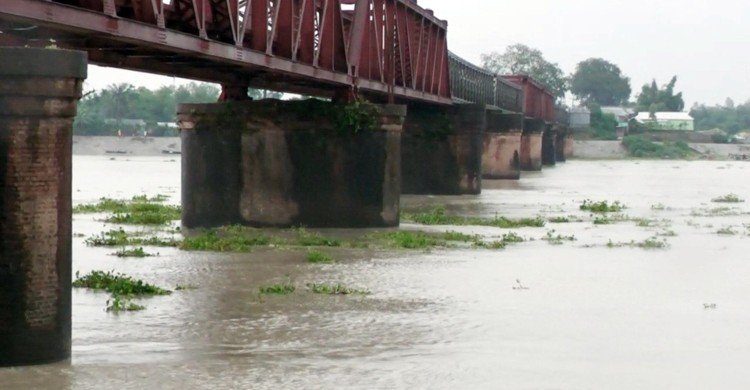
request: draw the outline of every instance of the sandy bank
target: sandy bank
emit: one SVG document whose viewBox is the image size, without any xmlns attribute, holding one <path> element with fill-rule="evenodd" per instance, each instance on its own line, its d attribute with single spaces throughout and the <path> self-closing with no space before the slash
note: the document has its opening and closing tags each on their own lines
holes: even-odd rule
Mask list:
<svg viewBox="0 0 750 390">
<path fill-rule="evenodd" d="M 73 136 L 73 154 L 78 155 L 119 155 L 148 156 L 163 155 L 171 153 L 179 153 L 181 149 L 180 137 L 127 137 L 105 136 Z"/>
</svg>

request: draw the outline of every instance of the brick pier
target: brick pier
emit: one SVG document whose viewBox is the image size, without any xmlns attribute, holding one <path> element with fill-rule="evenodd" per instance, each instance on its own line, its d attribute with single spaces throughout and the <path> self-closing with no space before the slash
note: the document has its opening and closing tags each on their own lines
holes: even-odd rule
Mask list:
<svg viewBox="0 0 750 390">
<path fill-rule="evenodd" d="M 0 366 L 35 364 L 65 359 L 70 356 L 71 338 L 71 195 L 72 125 L 77 102 L 81 95 L 82 80 L 86 77 L 87 61 L 85 53 L 50 49 L 0 48 Z"/>
</svg>

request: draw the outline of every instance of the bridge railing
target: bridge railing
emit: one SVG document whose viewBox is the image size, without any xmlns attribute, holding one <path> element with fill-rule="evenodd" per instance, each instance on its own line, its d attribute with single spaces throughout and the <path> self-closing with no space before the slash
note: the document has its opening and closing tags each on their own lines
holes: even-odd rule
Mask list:
<svg viewBox="0 0 750 390">
<path fill-rule="evenodd" d="M 489 71 L 473 64 L 450 52 L 450 61 L 451 93 L 454 98 L 463 101 L 497 107 L 511 112 L 523 112 L 523 91 L 521 87 L 500 77 Z"/>
</svg>

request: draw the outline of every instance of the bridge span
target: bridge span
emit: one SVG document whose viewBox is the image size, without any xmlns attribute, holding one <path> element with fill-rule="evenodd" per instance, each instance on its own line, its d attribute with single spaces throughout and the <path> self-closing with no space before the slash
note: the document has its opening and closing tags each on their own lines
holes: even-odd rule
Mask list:
<svg viewBox="0 0 750 390">
<path fill-rule="evenodd" d="M 71 165 L 72 125 L 89 63 L 218 83 L 222 85 L 220 103 L 181 105 L 177 114 L 183 145 L 182 168 L 182 225 L 187 228 L 240 224 L 263 226 L 375 227 L 399 225 L 400 194 L 479 194 L 483 177 L 518 179 L 522 170 L 536 170 L 564 159 L 567 135 L 563 112 L 555 108 L 553 95 L 541 84 L 524 75 L 501 76 L 479 68 L 447 50 L 447 23 L 412 0 L 1 0 L 0 5 L 0 366 L 54 361 L 70 356 L 71 212 Z M 324 98 L 295 101 L 248 100 L 247 88 L 262 88 Z"/>
</svg>

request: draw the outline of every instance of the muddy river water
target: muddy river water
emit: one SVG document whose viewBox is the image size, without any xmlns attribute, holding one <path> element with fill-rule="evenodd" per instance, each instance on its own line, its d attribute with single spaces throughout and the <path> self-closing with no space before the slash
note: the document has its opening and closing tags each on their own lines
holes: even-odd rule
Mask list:
<svg viewBox="0 0 750 390">
<path fill-rule="evenodd" d="M 138 301 L 148 308 L 139 312 L 115 314 L 104 312 L 107 294 L 77 289 L 73 291 L 73 352 L 71 361 L 43 366 L 0 369 L 0 389 L 312 389 L 316 388 L 547 389 L 749 389 L 750 380 L 750 203 L 720 204 L 710 200 L 732 192 L 750 201 L 750 164 L 737 162 L 611 161 L 571 161 L 541 172 L 525 174 L 521 181 L 486 181 L 481 196 L 451 197 L 404 196 L 402 206 L 407 209 L 444 205 L 450 213 L 471 216 L 545 217 L 571 216 L 572 223 L 547 223 L 546 227 L 511 229 L 530 240 L 501 250 L 464 248 L 423 251 L 367 249 L 327 249 L 339 261 L 331 265 L 308 264 L 301 249 L 261 249 L 241 254 L 190 252 L 158 247 L 159 257 L 123 259 L 108 255 L 113 249 L 86 247 L 84 237 L 111 228 L 91 215 L 74 215 L 73 271 L 114 270 L 169 288 L 190 284 L 199 288 Z M 126 198 L 140 194 L 166 194 L 179 203 L 180 162 L 169 157 L 116 158 L 75 156 L 74 163 L 74 203 L 92 202 L 103 196 Z M 593 225 L 591 215 L 578 209 L 583 199 L 621 201 L 629 218 L 651 218 L 651 227 L 629 220 L 606 225 Z M 310 294 L 303 286 L 309 282 L 340 282 L 372 292 L 363 296 L 330 296 Z M 404 229 L 449 230 L 497 237 L 509 231 L 490 227 L 425 227 L 404 223 Z M 258 286 L 285 281 L 302 287 L 287 296 L 258 296 Z M 606 243 L 639 242 L 652 237 L 668 241 L 669 248 L 607 247 Z M 555 246 L 541 239 L 554 229 L 554 234 L 577 238 Z"/>
</svg>

